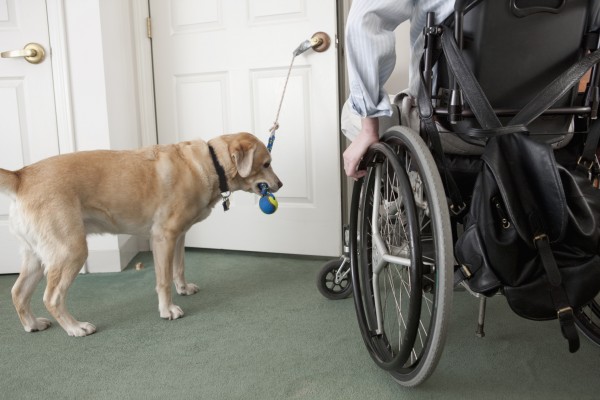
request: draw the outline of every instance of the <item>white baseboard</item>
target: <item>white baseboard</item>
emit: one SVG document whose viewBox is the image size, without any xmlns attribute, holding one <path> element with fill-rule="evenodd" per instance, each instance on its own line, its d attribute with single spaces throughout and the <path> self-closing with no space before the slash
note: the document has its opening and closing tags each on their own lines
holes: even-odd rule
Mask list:
<svg viewBox="0 0 600 400">
<path fill-rule="evenodd" d="M 138 252 L 144 250 L 143 241 L 136 236 L 124 235 L 118 235 L 118 249 L 89 250 L 88 259 L 83 271 L 89 273 L 121 272 L 129 263 Z"/>
<path fill-rule="evenodd" d="M 123 271 L 120 256 L 120 252 L 117 250 L 90 250 L 88 254 L 88 258 L 84 269 L 86 273 L 94 273 L 117 272 Z"/>
</svg>

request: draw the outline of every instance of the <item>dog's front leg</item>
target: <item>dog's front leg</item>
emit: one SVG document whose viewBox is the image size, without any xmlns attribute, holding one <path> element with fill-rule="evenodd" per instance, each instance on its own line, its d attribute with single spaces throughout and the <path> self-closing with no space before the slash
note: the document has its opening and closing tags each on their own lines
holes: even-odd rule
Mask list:
<svg viewBox="0 0 600 400">
<path fill-rule="evenodd" d="M 177 293 L 181 295 L 191 295 L 196 293 L 199 291 L 199 287 L 195 284 L 191 283 L 187 283 L 185 279 L 184 268 L 185 268 L 184 259 L 185 247 L 184 249 L 185 239 L 185 235 L 181 235 L 178 239 L 176 244 L 174 257 L 173 270 L 173 281 L 175 285 Z"/>
<path fill-rule="evenodd" d="M 159 309 L 160 317 L 171 320 L 180 318 L 184 314 L 180 307 L 172 303 L 171 291 L 173 271 L 173 266 L 176 237 L 161 235 L 154 235 L 152 240 L 153 242 L 153 254 L 155 266 L 156 279 L 157 283 L 156 290 L 158 295 Z"/>
</svg>

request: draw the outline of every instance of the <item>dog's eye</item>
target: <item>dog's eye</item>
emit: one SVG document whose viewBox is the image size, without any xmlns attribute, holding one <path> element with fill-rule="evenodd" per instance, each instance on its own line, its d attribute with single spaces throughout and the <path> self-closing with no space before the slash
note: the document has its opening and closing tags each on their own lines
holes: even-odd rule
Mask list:
<svg viewBox="0 0 600 400">
<path fill-rule="evenodd" d="M 263 166 L 265 168 L 269 168 L 270 166 L 270 162 L 266 162 Z"/>
</svg>

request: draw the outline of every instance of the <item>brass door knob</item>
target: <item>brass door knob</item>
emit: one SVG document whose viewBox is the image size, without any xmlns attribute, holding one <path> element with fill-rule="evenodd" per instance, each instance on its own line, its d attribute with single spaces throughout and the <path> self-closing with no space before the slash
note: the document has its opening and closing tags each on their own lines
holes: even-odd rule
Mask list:
<svg viewBox="0 0 600 400">
<path fill-rule="evenodd" d="M 5 58 L 14 58 L 23 57 L 28 62 L 32 64 L 38 64 L 42 62 L 45 58 L 45 51 L 43 47 L 39 44 L 35 43 L 28 43 L 23 49 L 19 50 L 6 51 L 0 53 L 0 57 Z"/>
<path fill-rule="evenodd" d="M 310 44 L 314 51 L 319 52 L 323 52 L 327 50 L 330 46 L 331 40 L 328 34 L 324 32 L 317 32 L 310 38 Z"/>
</svg>

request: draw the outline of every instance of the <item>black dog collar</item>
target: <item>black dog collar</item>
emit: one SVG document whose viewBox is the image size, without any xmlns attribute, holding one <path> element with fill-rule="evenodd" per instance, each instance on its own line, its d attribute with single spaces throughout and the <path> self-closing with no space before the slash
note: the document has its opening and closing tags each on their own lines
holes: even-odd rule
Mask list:
<svg viewBox="0 0 600 400">
<path fill-rule="evenodd" d="M 225 175 L 225 171 L 219 162 L 213 147 L 209 144 L 209 151 L 216 171 L 219 179 L 219 189 L 221 192 L 221 196 L 223 201 L 222 203 L 224 211 L 228 211 L 230 203 L 229 198 L 231 194 L 227 183 L 227 179 Z"/>
</svg>

